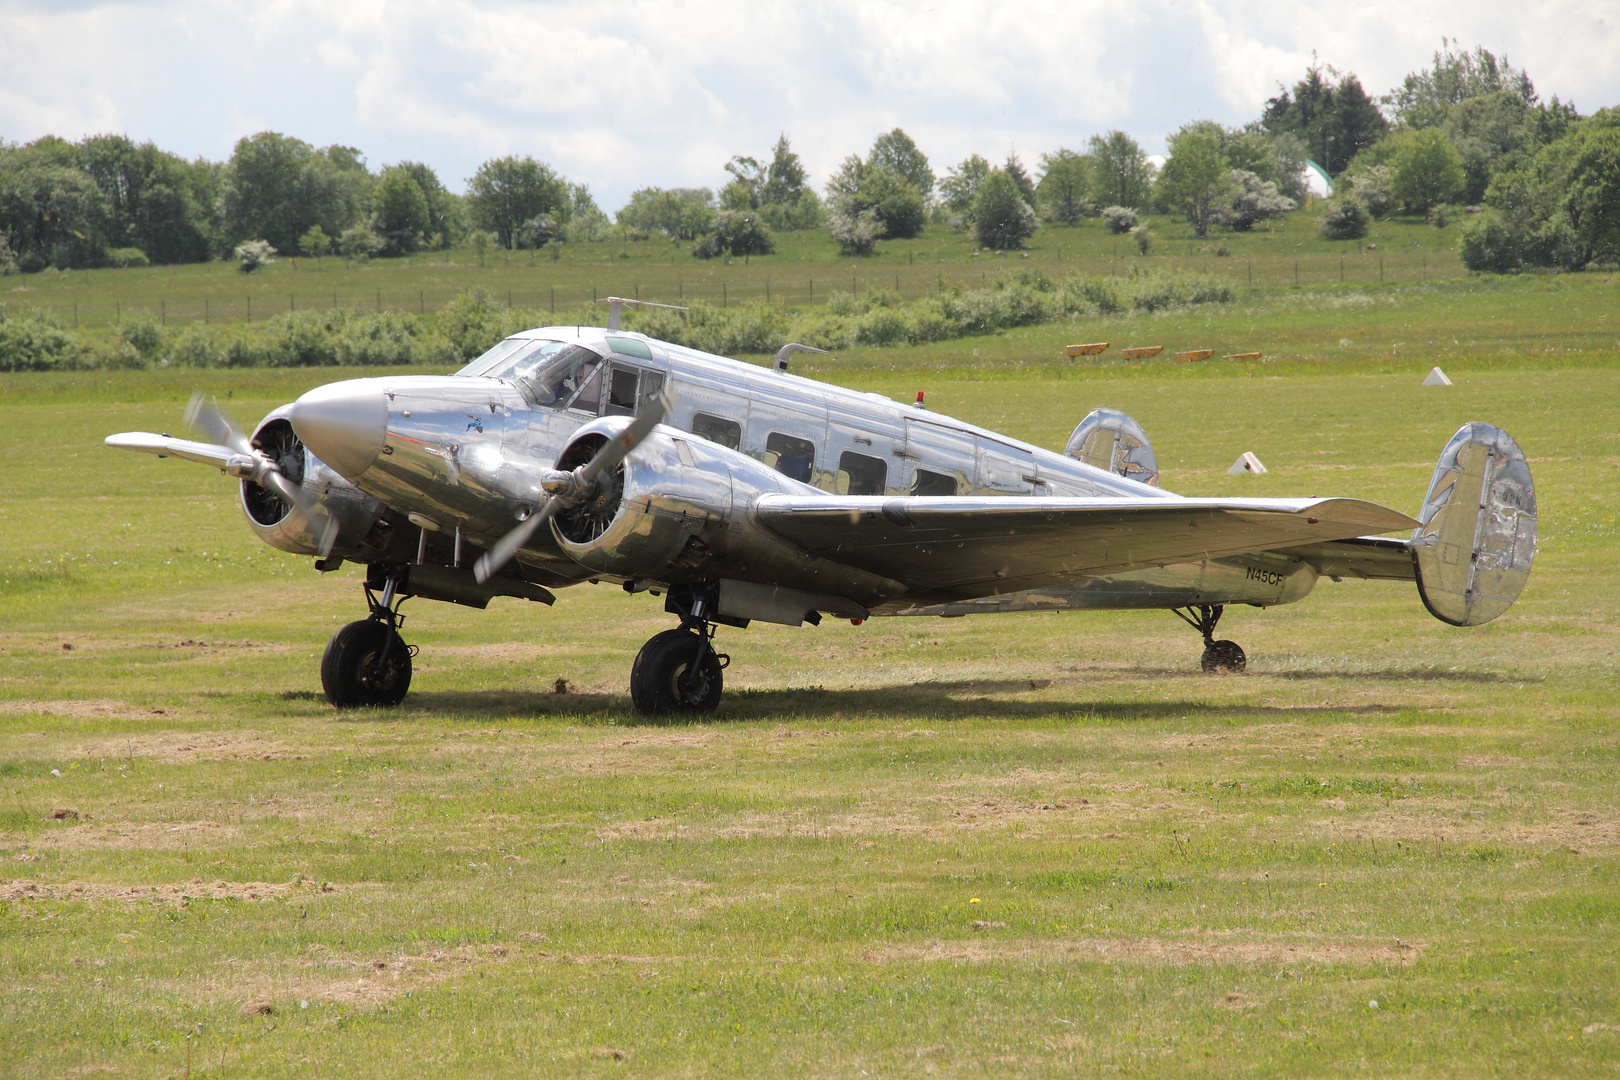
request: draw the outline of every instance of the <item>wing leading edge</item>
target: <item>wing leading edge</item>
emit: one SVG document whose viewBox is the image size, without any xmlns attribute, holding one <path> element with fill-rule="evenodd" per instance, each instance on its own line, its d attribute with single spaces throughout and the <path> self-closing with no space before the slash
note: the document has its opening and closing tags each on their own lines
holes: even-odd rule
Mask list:
<svg viewBox="0 0 1620 1080">
<path fill-rule="evenodd" d="M 962 599 L 1031 589 L 1125 571 L 1334 541 L 1416 526 L 1415 520 L 1381 505 L 1354 499 L 1108 499 L 1020 497 L 956 498 L 766 495 L 754 504 L 756 521 L 806 552 L 902 582 L 916 601 Z"/>
</svg>

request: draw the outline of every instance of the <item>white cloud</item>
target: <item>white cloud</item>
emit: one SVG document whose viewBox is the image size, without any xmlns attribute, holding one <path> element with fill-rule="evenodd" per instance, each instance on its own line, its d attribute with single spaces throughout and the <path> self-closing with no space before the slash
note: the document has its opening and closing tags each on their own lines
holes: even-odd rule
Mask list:
<svg viewBox="0 0 1620 1080">
<path fill-rule="evenodd" d="M 1119 126 L 1156 151 L 1180 123 L 1203 117 L 1237 124 L 1254 118 L 1279 83 L 1292 84 L 1315 54 L 1382 94 L 1427 61 L 1443 35 L 1486 46 L 1530 71 L 1543 95 L 1572 99 L 1585 111 L 1620 102 L 1620 32 L 1611 0 L 1373 2 L 1300 5 L 1290 0 L 1072 0 L 1012 4 L 975 0 L 713 0 L 552 0 L 545 2 L 458 0 L 276 0 L 245 9 L 229 0 L 83 0 L 68 7 L 31 0 L 0 1 L 0 133 L 17 140 L 121 130 L 186 155 L 225 158 L 237 138 L 267 126 L 312 141 L 360 146 L 374 164 L 410 158 L 430 162 L 453 188 L 495 153 L 532 153 L 593 186 L 605 206 L 617 206 L 637 185 L 717 185 L 731 153 L 761 153 L 784 131 L 820 179 L 889 127 L 906 127 L 941 171 L 973 152 L 997 159 L 1014 148 L 1031 163 L 1040 153 Z"/>
</svg>

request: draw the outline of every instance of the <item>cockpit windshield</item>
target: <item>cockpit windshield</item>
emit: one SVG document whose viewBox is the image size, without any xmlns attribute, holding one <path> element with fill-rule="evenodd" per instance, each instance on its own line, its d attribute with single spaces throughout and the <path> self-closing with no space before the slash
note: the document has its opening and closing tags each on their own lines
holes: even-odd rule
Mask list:
<svg viewBox="0 0 1620 1080">
<path fill-rule="evenodd" d="M 561 341 L 512 338 L 502 342 L 462 369 L 460 375 L 498 379 L 515 384 L 524 395 L 537 405 L 563 407 L 570 405 L 589 408 L 589 403 L 573 401 L 583 387 L 599 385 L 599 380 L 592 380 L 602 363 L 602 356 L 587 348 Z"/>
</svg>

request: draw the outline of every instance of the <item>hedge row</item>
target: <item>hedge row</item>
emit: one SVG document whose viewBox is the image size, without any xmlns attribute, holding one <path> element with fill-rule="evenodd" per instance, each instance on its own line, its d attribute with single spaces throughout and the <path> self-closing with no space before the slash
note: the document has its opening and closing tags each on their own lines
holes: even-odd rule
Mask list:
<svg viewBox="0 0 1620 1080">
<path fill-rule="evenodd" d="M 0 371 L 149 367 L 458 366 L 513 332 L 542 325 L 601 324 L 603 312 L 592 306 L 567 314 L 505 308 L 486 292 L 466 292 L 433 316 L 336 310 L 286 313 L 256 325 L 192 325 L 168 331 L 147 315 L 125 320 L 111 337 L 92 337 L 67 328 L 56 317 L 36 311 L 10 312 L 0 304 Z M 927 343 L 1068 318 L 1154 311 L 1232 300 L 1232 288 L 1219 279 L 1203 275 L 1151 274 L 1122 279 L 1072 278 L 1056 281 L 1037 271 L 1013 274 L 979 290 L 947 290 L 910 302 L 885 289 L 835 295 L 826 306 L 796 312 L 756 303 L 721 309 L 698 302 L 685 312 L 662 309 L 633 309 L 625 313 L 624 326 L 664 340 L 719 354 L 766 354 L 791 340 L 826 349 Z"/>
</svg>

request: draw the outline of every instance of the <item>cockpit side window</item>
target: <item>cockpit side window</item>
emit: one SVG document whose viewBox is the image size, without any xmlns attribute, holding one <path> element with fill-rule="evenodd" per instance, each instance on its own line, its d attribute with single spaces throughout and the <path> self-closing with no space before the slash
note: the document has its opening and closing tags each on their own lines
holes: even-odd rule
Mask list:
<svg viewBox="0 0 1620 1080">
<path fill-rule="evenodd" d="M 588 348 L 559 341 L 507 339 L 518 342 L 519 347 L 507 350 L 490 361 L 476 362 L 463 371 L 483 377 L 502 380 L 514 384 L 530 402 L 539 406 L 564 407 L 588 384 L 603 362 L 601 356 Z M 594 412 L 599 410 L 593 404 L 587 407 Z"/>
</svg>

